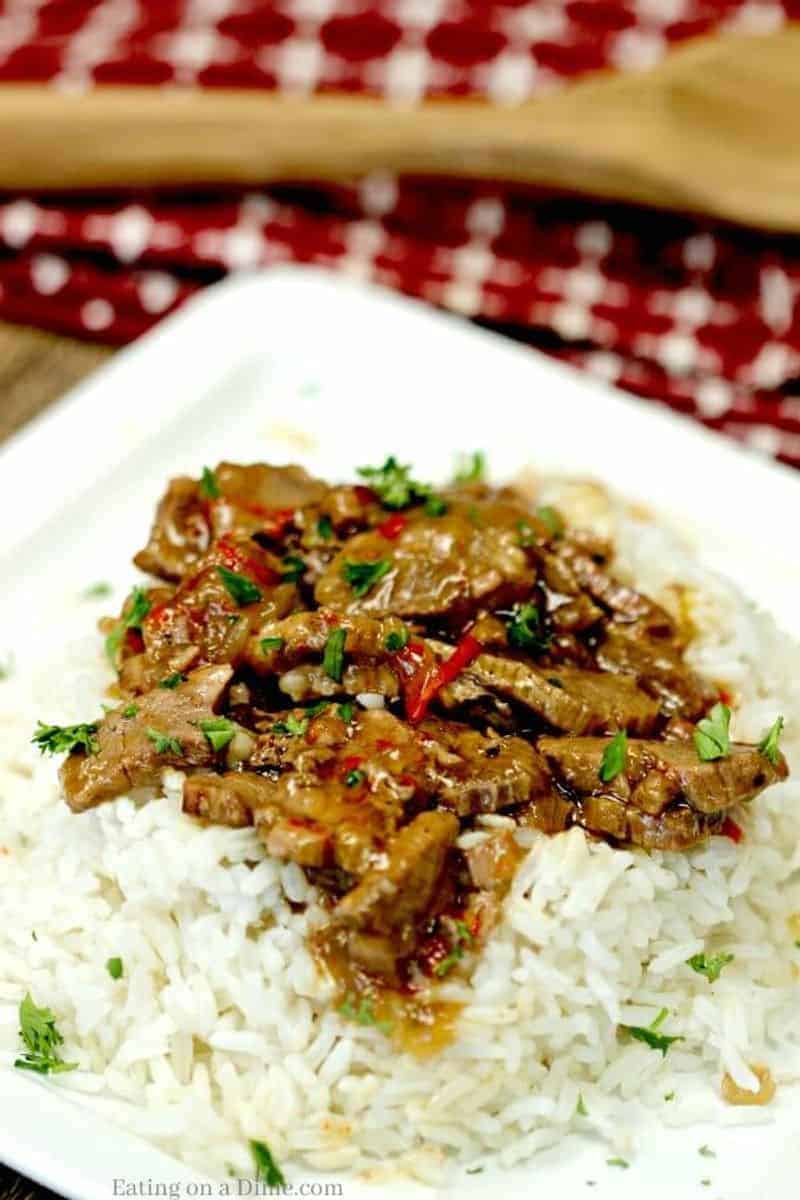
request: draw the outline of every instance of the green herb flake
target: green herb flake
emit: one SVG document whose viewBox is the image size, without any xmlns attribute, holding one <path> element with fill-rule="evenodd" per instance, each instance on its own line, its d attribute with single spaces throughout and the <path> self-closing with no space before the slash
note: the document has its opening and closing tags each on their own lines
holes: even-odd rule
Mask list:
<svg viewBox="0 0 800 1200">
<path fill-rule="evenodd" d="M 708 1145 L 704 1144 L 698 1148 L 698 1154 L 704 1157 L 709 1158 L 715 1158 L 716 1154 L 714 1150 Z"/>
<path fill-rule="evenodd" d="M 284 639 L 280 637 L 268 637 L 260 640 L 260 649 L 266 656 L 275 651 L 280 651 L 284 645 Z"/>
<path fill-rule="evenodd" d="M 766 733 L 758 745 L 758 752 L 774 766 L 778 766 L 780 759 L 779 740 L 783 731 L 785 722 L 783 716 L 779 715 L 771 727 Z"/>
<path fill-rule="evenodd" d="M 393 631 L 388 634 L 384 641 L 384 647 L 388 653 L 396 653 L 404 649 L 409 640 L 409 631 L 405 628 L 400 631 Z"/>
<path fill-rule="evenodd" d="M 280 734 L 295 736 L 304 736 L 308 730 L 309 720 L 308 716 L 304 717 L 300 717 L 290 714 L 285 721 L 275 723 L 272 727 L 272 732 Z"/>
<path fill-rule="evenodd" d="M 143 588 L 135 587 L 121 617 L 107 637 L 105 643 L 106 654 L 112 665 L 116 667 L 120 649 L 126 634 L 130 630 L 138 630 L 151 609 L 151 602 Z"/>
<path fill-rule="evenodd" d="M 607 1165 L 623 1169 L 629 1169 L 630 1163 L 626 1160 L 620 1157 L 613 1157 L 606 1160 Z"/>
<path fill-rule="evenodd" d="M 642 1042 L 652 1049 L 659 1051 L 665 1057 L 671 1045 L 676 1042 L 684 1040 L 682 1036 L 676 1035 L 666 1035 L 658 1033 L 658 1029 L 668 1015 L 668 1009 L 662 1008 L 652 1023 L 647 1028 L 623 1025 L 622 1027 L 631 1037 Z"/>
<path fill-rule="evenodd" d="M 734 955 L 729 953 L 722 953 L 714 955 L 707 955 L 703 953 L 699 953 L 689 958 L 686 962 L 696 973 L 705 975 L 710 984 L 717 981 L 724 967 L 734 960 Z"/>
<path fill-rule="evenodd" d="M 132 703 L 123 708 L 121 714 L 124 719 L 131 719 L 138 715 L 139 709 L 137 705 Z"/>
<path fill-rule="evenodd" d="M 155 745 L 156 753 L 160 755 L 171 754 L 179 756 L 182 754 L 182 748 L 180 742 L 175 738 L 149 727 L 145 729 L 146 737 Z"/>
<path fill-rule="evenodd" d="M 99 581 L 87 587 L 83 593 L 83 598 L 88 600 L 95 599 L 101 599 L 109 597 L 112 593 L 113 589 L 110 583 L 103 581 Z"/>
<path fill-rule="evenodd" d="M 349 771 L 345 777 L 345 785 L 348 787 L 355 787 L 360 785 L 366 778 L 366 774 L 362 769 L 354 768 Z"/>
<path fill-rule="evenodd" d="M 110 977 L 116 981 L 122 978 L 124 971 L 123 960 L 119 957 L 114 957 L 107 960 L 106 965 L 106 969 Z"/>
<path fill-rule="evenodd" d="M 379 559 L 379 560 L 359 562 L 345 559 L 342 569 L 342 577 L 351 587 L 356 597 L 361 598 L 367 595 L 377 582 L 391 570 L 391 562 L 387 559 Z"/>
<path fill-rule="evenodd" d="M 200 493 L 205 499 L 219 499 L 221 495 L 221 491 L 216 476 L 215 472 L 205 465 L 202 470 L 199 487 Z"/>
<path fill-rule="evenodd" d="M 233 722 L 224 717 L 218 717 L 200 721 L 198 726 L 215 752 L 222 750 L 232 741 L 237 729 Z"/>
<path fill-rule="evenodd" d="M 426 515 L 434 518 L 443 516 L 448 512 L 448 504 L 442 497 L 435 494 L 430 494 L 425 501 L 424 510 Z"/>
<path fill-rule="evenodd" d="M 374 1014 L 371 1001 L 362 997 L 357 1009 L 354 1002 L 356 998 L 348 994 L 344 1002 L 339 1008 L 339 1012 L 346 1018 L 364 1026 L 373 1026 L 386 1035 L 390 1032 L 392 1027 L 390 1022 L 379 1020 Z"/>
<path fill-rule="evenodd" d="M 216 570 L 223 582 L 227 591 L 236 604 L 241 607 L 259 602 L 262 598 L 262 591 L 246 576 L 235 572 L 224 566 L 217 566 Z"/>
<path fill-rule="evenodd" d="M 565 529 L 565 523 L 559 512 L 555 508 L 546 505 L 537 507 L 535 511 L 535 515 L 540 522 L 545 525 L 552 539 L 560 538 L 564 535 Z"/>
<path fill-rule="evenodd" d="M 579 1093 L 576 1108 L 576 1115 L 583 1117 L 588 1117 L 589 1113 L 584 1101 L 582 1094 Z"/>
<path fill-rule="evenodd" d="M 281 579 L 285 582 L 297 584 L 302 580 L 306 570 L 306 563 L 299 555 L 288 555 L 282 560 L 281 567 Z"/>
<path fill-rule="evenodd" d="M 508 640 L 510 645 L 533 654 L 540 653 L 547 649 L 552 640 L 549 634 L 542 629 L 541 618 L 536 606 L 529 603 L 516 605 L 506 623 Z"/>
<path fill-rule="evenodd" d="M 250 1140 L 250 1148 L 256 1171 L 256 1182 L 265 1184 L 270 1188 L 287 1188 L 286 1179 L 267 1145 L 263 1142 L 255 1140 Z"/>
<path fill-rule="evenodd" d="M 625 770 L 627 759 L 627 734 L 623 729 L 613 736 L 604 749 L 598 775 L 603 782 L 610 782 Z"/>
<path fill-rule="evenodd" d="M 320 540 L 327 541 L 331 541 L 334 535 L 334 531 L 331 519 L 328 515 L 324 515 L 317 520 L 316 530 L 317 536 Z"/>
<path fill-rule="evenodd" d="M 326 699 L 321 699 L 316 701 L 305 709 L 305 714 L 310 720 L 321 714 L 324 710 L 328 708 L 331 702 Z"/>
<path fill-rule="evenodd" d="M 347 701 L 340 704 L 337 710 L 339 718 L 346 724 L 348 724 L 352 722 L 354 715 L 354 706 L 352 702 Z"/>
<path fill-rule="evenodd" d="M 485 1168 L 482 1166 L 478 1166 L 474 1167 L 465 1169 L 465 1173 L 469 1175 L 474 1175 L 479 1174 L 484 1172 Z"/>
<path fill-rule="evenodd" d="M 27 1050 L 22 1057 L 15 1060 L 14 1065 L 17 1069 L 28 1070 L 44 1075 L 67 1072 L 76 1069 L 79 1064 L 63 1062 L 57 1051 L 57 1047 L 63 1044 L 63 1037 L 56 1028 L 54 1015 L 49 1009 L 37 1007 L 28 992 L 19 1007 L 20 1035 Z"/>
<path fill-rule="evenodd" d="M 713 1181 L 709 1178 L 704 1178 L 700 1180 L 701 1186 L 710 1187 Z"/>
<path fill-rule="evenodd" d="M 410 475 L 410 465 L 399 464 L 394 456 L 389 456 L 381 467 L 358 467 L 358 474 L 376 494 L 385 508 L 398 510 L 426 500 L 430 494 L 430 488 L 412 479 Z"/>
<path fill-rule="evenodd" d="M 175 672 L 159 681 L 158 686 L 160 689 L 173 690 L 180 684 L 186 681 L 186 676 L 180 672 Z"/>
<path fill-rule="evenodd" d="M 31 740 L 39 749 L 41 753 L 58 754 L 88 753 L 93 755 L 99 753 L 99 745 L 95 737 L 98 727 L 97 723 L 86 723 L 67 726 L 47 725 L 40 721 Z"/>
<path fill-rule="evenodd" d="M 452 949 L 447 956 L 434 966 L 433 973 L 439 977 L 443 977 L 464 957 L 465 949 L 471 945 L 473 940 L 471 932 L 463 921 L 459 920 L 455 922 L 456 938 Z"/>
<path fill-rule="evenodd" d="M 731 715 L 731 709 L 721 701 L 714 705 L 709 714 L 698 722 L 694 734 L 694 743 L 699 758 L 703 761 L 712 761 L 727 757 L 730 752 L 730 737 L 729 730 Z"/>
<path fill-rule="evenodd" d="M 347 633 L 345 629 L 340 627 L 332 631 L 326 641 L 323 657 L 323 669 L 326 675 L 335 682 L 340 683 L 344 672 L 344 661 L 345 657 L 344 650 Z"/>
<path fill-rule="evenodd" d="M 474 483 L 483 481 L 486 475 L 487 466 L 485 453 L 479 449 L 468 455 L 462 455 L 458 461 L 454 478 L 455 483 L 460 484 Z"/>
<path fill-rule="evenodd" d="M 675 1095 L 676 1095 L 675 1091 L 671 1091 L 666 1093 L 663 1098 L 665 1102 L 671 1102 L 675 1099 Z"/>
<path fill-rule="evenodd" d="M 13 672 L 14 666 L 14 661 L 13 657 L 9 652 L 4 659 L 0 660 L 0 682 L 4 681 L 10 678 Z"/>
</svg>

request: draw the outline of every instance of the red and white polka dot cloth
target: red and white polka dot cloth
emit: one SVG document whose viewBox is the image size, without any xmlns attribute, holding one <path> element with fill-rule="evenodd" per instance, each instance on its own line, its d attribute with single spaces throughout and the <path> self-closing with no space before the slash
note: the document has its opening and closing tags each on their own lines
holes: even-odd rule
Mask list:
<svg viewBox="0 0 800 1200">
<path fill-rule="evenodd" d="M 653 400 L 668 404 L 767 453 L 800 464 L 800 313 L 800 239 L 765 235 L 693 219 L 468 182 L 401 180 L 385 175 L 350 186 L 281 186 L 257 192 L 130 196 L 114 199 L 6 197 L 0 200 L 0 317 L 121 343 L 135 337 L 200 288 L 231 270 L 287 262 L 314 263 L 406 292 L 487 323 Z M 672 43 L 716 28 L 767 31 L 800 14 L 800 0 L 495 0 L 279 0 L 0 0 L 0 81 L 52 81 L 60 87 L 115 83 L 261 87 L 296 92 L 346 88 L 410 101 L 432 94 L 482 94 L 503 103 L 521 100 L 599 66 L 638 69 L 654 64 Z"/>
</svg>

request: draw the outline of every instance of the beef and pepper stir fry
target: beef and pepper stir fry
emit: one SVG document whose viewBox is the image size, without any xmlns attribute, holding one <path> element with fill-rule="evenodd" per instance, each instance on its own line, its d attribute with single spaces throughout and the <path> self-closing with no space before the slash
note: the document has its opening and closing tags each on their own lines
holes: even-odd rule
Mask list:
<svg viewBox="0 0 800 1200">
<path fill-rule="evenodd" d="M 165 766 L 186 770 L 183 807 L 197 819 L 232 826 L 254 826 L 270 855 L 299 864 L 329 898 L 328 946 L 352 968 L 401 986 L 421 977 L 443 977 L 489 930 L 521 856 L 516 826 L 555 834 L 575 824 L 613 844 L 684 851 L 714 834 L 740 835 L 730 812 L 788 773 L 778 744 L 780 718 L 758 746 L 731 743 L 728 704 L 683 661 L 688 634 L 664 609 L 614 576 L 612 547 L 591 533 L 567 529 L 559 512 L 483 482 L 477 455 L 471 470 L 440 492 L 420 484 L 395 460 L 362 471 L 357 485 L 330 486 L 295 466 L 221 464 L 198 479 L 173 479 L 158 507 L 149 540 L 134 562 L 159 582 L 133 590 L 117 620 L 105 622 L 107 652 L 118 673 L 118 705 L 97 723 L 67 728 L 41 726 L 34 738 L 44 749 L 69 752 L 61 773 L 67 802 L 78 813 L 141 786 L 156 785 Z M 509 818 L 487 827 L 486 813 Z"/>
</svg>

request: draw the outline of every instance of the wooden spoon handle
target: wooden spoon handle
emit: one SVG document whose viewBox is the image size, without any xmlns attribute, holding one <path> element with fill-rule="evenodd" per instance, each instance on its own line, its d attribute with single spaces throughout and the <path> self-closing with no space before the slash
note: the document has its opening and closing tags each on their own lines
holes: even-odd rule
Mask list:
<svg viewBox="0 0 800 1200">
<path fill-rule="evenodd" d="M 649 73 L 598 74 L 559 91 L 512 108 L 470 100 L 430 100 L 413 109 L 398 108 L 370 98 L 336 95 L 296 98 L 250 90 L 194 90 L 102 86 L 78 95 L 36 85 L 0 86 L 0 189 L 55 190 L 232 183 L 250 185 L 280 180 L 342 179 L 381 169 L 404 173 L 499 179 L 708 214 L 777 230 L 800 232 L 800 25 L 763 37 L 726 36 L 703 38 L 678 48 Z"/>
</svg>

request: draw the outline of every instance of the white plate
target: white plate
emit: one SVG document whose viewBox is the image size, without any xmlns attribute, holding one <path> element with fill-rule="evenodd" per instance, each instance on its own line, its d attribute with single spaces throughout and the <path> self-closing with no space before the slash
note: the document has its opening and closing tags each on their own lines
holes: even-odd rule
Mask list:
<svg viewBox="0 0 800 1200">
<path fill-rule="evenodd" d="M 113 579 L 122 595 L 131 578 L 130 555 L 141 543 L 153 504 L 168 476 L 223 459 L 299 461 L 324 475 L 347 477 L 355 465 L 395 453 L 432 479 L 447 477 L 456 451 L 481 447 L 488 453 L 494 477 L 508 477 L 527 465 L 600 478 L 678 523 L 695 542 L 702 561 L 730 576 L 796 636 L 800 631 L 795 525 L 800 512 L 800 476 L 757 458 L 685 420 L 625 396 L 530 351 L 411 302 L 312 271 L 283 269 L 223 284 L 202 295 L 45 414 L 0 450 L 0 577 L 4 582 L 1 639 L 12 636 L 22 674 L 63 634 L 56 619 L 59 595 L 74 595 L 97 578 Z M 528 1171 L 460 1177 L 446 1195 L 484 1195 L 492 1185 L 508 1197 L 528 1195 L 533 1184 L 565 1196 L 666 1197 L 794 1197 L 800 1169 L 800 1124 L 789 1099 L 778 1105 L 775 1125 L 735 1129 L 658 1130 L 629 1171 L 606 1168 L 604 1147 L 576 1138 L 538 1157 Z M 115 1178 L 189 1183 L 199 1177 L 136 1139 L 85 1117 L 57 1088 L 12 1071 L 0 1070 L 0 1159 L 75 1200 L 109 1200 Z M 713 1140 L 718 1156 L 712 1167 L 697 1156 L 697 1146 Z M 345 1180 L 345 1196 L 375 1195 L 375 1191 Z M 417 1191 L 404 1183 L 390 1194 L 406 1198 Z M 97 612 L 86 612 L 82 632 L 89 635 Z M 701 1189 L 700 1178 L 710 1174 L 715 1185 Z"/>
</svg>

